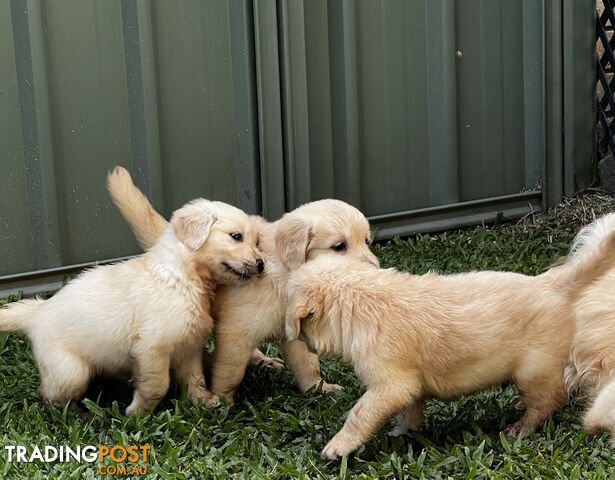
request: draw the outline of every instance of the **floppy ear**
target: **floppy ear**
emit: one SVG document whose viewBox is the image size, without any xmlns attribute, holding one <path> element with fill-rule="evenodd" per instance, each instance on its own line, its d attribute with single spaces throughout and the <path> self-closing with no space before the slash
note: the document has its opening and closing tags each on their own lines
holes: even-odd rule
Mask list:
<svg viewBox="0 0 615 480">
<path fill-rule="evenodd" d="M 178 239 L 191 250 L 196 251 L 206 242 L 216 218 L 211 211 L 201 208 L 195 208 L 185 207 L 175 212 L 171 220 L 171 224 Z"/>
<path fill-rule="evenodd" d="M 296 307 L 292 307 L 287 310 L 286 317 L 285 331 L 286 335 L 288 341 L 296 340 L 298 338 L 300 331 L 301 321 L 306 318 L 315 313 L 314 309 L 310 308 L 306 306 L 300 306 Z"/>
<path fill-rule="evenodd" d="M 276 231 L 275 241 L 277 253 L 286 267 L 290 270 L 294 270 L 306 262 L 308 248 L 313 236 L 313 226 L 300 219 L 282 219 Z"/>
</svg>

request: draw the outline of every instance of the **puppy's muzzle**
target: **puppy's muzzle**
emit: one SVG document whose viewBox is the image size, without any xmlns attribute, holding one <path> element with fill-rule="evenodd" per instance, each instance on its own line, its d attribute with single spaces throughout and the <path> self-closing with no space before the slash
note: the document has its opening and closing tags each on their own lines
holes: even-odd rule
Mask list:
<svg viewBox="0 0 615 480">
<path fill-rule="evenodd" d="M 374 254 L 370 252 L 371 253 L 361 255 L 358 257 L 361 262 L 364 262 L 369 264 L 377 268 L 378 268 L 380 267 L 380 263 L 378 259 Z"/>
<path fill-rule="evenodd" d="M 365 260 L 366 262 L 371 264 L 372 265 L 377 268 L 381 267 L 380 266 L 379 260 L 375 257 L 367 257 Z"/>
<path fill-rule="evenodd" d="M 253 276 L 259 275 L 263 272 L 265 268 L 265 264 L 263 260 L 259 258 L 254 263 L 250 262 L 243 262 L 240 268 L 234 267 L 227 263 L 223 263 L 227 269 L 238 277 L 245 279 L 251 278 Z"/>
</svg>

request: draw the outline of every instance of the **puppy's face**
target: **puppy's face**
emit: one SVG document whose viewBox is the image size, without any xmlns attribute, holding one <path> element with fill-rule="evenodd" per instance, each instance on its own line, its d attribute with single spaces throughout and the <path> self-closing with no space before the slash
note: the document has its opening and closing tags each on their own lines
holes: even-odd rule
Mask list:
<svg viewBox="0 0 615 480">
<path fill-rule="evenodd" d="M 192 251 L 199 271 L 209 273 L 218 284 L 237 284 L 263 272 L 265 266 L 261 253 L 257 248 L 258 234 L 253 221 L 243 211 L 224 203 L 200 199 L 189 203 L 174 213 L 171 223 L 178 239 Z"/>
<path fill-rule="evenodd" d="M 304 205 L 285 215 L 278 223 L 276 231 L 276 247 L 279 255 L 283 262 L 289 270 L 294 270 L 307 261 L 324 255 L 343 256 L 350 257 L 362 262 L 366 262 L 378 267 L 379 261 L 369 248 L 370 238 L 369 223 L 362 213 L 352 206 L 341 201 L 328 199 L 314 202 Z"/>
</svg>

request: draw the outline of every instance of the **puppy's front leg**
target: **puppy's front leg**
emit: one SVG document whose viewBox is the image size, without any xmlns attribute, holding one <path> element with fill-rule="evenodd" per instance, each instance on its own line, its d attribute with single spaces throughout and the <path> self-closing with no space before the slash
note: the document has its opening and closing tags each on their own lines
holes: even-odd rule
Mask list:
<svg viewBox="0 0 615 480">
<path fill-rule="evenodd" d="M 283 343 L 281 346 L 284 358 L 292 372 L 299 388 L 303 393 L 311 388 L 319 385 L 322 380 L 320 373 L 320 364 L 318 355 L 310 352 L 304 342 L 297 340 Z M 322 386 L 322 391 L 329 392 L 343 388 L 336 384 L 329 384 L 324 382 Z"/>
<path fill-rule="evenodd" d="M 389 435 L 394 437 L 404 435 L 411 431 L 418 431 L 422 420 L 422 415 L 425 401 L 421 399 L 413 402 L 395 417 L 396 426 L 389 432 Z"/>
<path fill-rule="evenodd" d="M 132 402 L 126 409 L 126 415 L 149 413 L 157 405 L 167 392 L 170 384 L 170 357 L 166 352 L 150 351 L 144 351 L 136 360 L 137 364 L 134 370 L 134 378 L 136 386 Z"/>
<path fill-rule="evenodd" d="M 193 403 L 202 402 L 211 408 L 219 405 L 218 397 L 214 395 L 206 389 L 203 367 L 203 350 L 199 344 L 195 348 L 190 348 L 183 352 L 183 358 L 179 359 L 174 371 L 177 381 L 187 386 L 187 391 L 188 397 Z"/>
<path fill-rule="evenodd" d="M 253 351 L 256 346 L 253 339 L 247 332 L 224 329 L 226 330 L 216 332 L 216 344 L 214 354 L 211 389 L 214 393 L 226 399 L 230 404 L 234 404 L 234 395 L 244 376 L 246 368 L 250 360 Z"/>
<path fill-rule="evenodd" d="M 325 459 L 334 460 L 340 457 L 347 455 L 356 450 L 378 431 L 385 422 L 416 399 L 418 394 L 418 388 L 413 388 L 413 385 L 405 385 L 401 383 L 391 383 L 371 388 L 362 396 L 349 413 L 343 427 L 324 448 L 321 455 Z"/>
</svg>

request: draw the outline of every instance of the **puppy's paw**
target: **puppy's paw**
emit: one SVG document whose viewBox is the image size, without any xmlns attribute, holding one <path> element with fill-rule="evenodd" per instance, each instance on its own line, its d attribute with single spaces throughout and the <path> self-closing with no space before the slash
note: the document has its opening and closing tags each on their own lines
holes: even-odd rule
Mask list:
<svg viewBox="0 0 615 480">
<path fill-rule="evenodd" d="M 521 396 L 516 396 L 518 397 L 513 398 L 513 408 L 518 411 L 525 411 L 526 407 L 524 402 Z"/>
<path fill-rule="evenodd" d="M 332 384 L 324 382 L 323 383 L 321 389 L 323 393 L 329 393 L 340 390 L 343 390 L 343 387 L 337 384 Z"/>
<path fill-rule="evenodd" d="M 272 369 L 276 371 L 281 371 L 286 367 L 285 363 L 282 359 L 275 357 L 266 357 L 259 362 L 259 366 L 263 366 L 263 367 Z"/>
<path fill-rule="evenodd" d="M 511 437 L 523 438 L 530 433 L 530 430 L 526 424 L 521 420 L 513 424 L 506 428 L 504 432 L 506 436 Z"/>
<path fill-rule="evenodd" d="M 189 394 L 189 399 L 194 403 L 202 403 L 211 408 L 216 407 L 220 405 L 219 397 L 203 387 L 199 387 L 191 390 Z"/>
<path fill-rule="evenodd" d="M 330 460 L 336 460 L 351 453 L 361 446 L 353 441 L 342 436 L 338 433 L 325 447 L 322 451 L 321 456 L 323 459 Z"/>
<path fill-rule="evenodd" d="M 235 406 L 234 393 L 219 393 L 217 396 L 219 404 L 223 403 L 221 402 L 223 401 L 226 405 L 231 406 Z"/>
<path fill-rule="evenodd" d="M 145 416 L 148 412 L 143 409 L 142 407 L 137 405 L 131 404 L 126 408 L 125 415 L 128 416 L 132 416 L 141 417 Z"/>
<path fill-rule="evenodd" d="M 398 425 L 396 425 L 392 430 L 388 432 L 388 435 L 392 437 L 398 437 L 403 436 L 409 434 L 409 428 Z"/>
<path fill-rule="evenodd" d="M 211 408 L 215 408 L 220 406 L 220 398 L 216 395 L 210 393 L 210 397 L 204 401 L 205 405 Z"/>
</svg>

